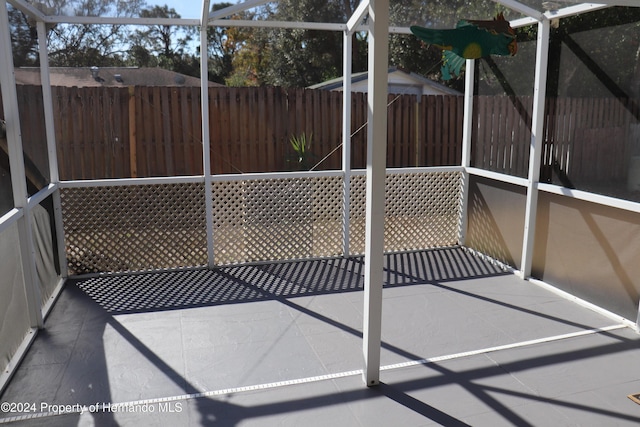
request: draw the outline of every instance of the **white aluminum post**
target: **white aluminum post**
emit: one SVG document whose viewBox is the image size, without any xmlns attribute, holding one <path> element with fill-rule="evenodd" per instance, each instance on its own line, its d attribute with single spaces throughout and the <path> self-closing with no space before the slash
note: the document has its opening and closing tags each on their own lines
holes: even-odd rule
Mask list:
<svg viewBox="0 0 640 427">
<path fill-rule="evenodd" d="M 471 141 L 473 121 L 474 80 L 475 78 L 475 60 L 466 59 L 465 76 L 465 89 L 462 144 L 462 154 L 461 165 L 463 169 L 462 176 L 462 186 L 459 230 L 459 244 L 464 245 L 466 241 L 466 237 L 468 220 L 468 208 L 469 186 L 470 179 L 468 170 L 471 160 Z"/>
<path fill-rule="evenodd" d="M 530 157 L 528 175 L 528 184 L 525 217 L 522 256 L 520 274 L 524 279 L 531 275 L 534 245 L 540 171 L 541 159 L 541 153 L 543 145 L 543 131 L 548 61 L 550 26 L 550 21 L 545 18 L 538 23 L 536 61 L 532 123 L 532 133 L 530 147 Z"/>
<path fill-rule="evenodd" d="M 211 169 L 210 152 L 209 108 L 208 71 L 208 42 L 207 33 L 208 27 L 207 23 L 210 4 L 209 0 L 203 0 L 200 33 L 200 48 L 201 62 L 200 66 L 201 80 L 201 110 L 203 165 L 205 200 L 206 230 L 207 236 L 207 252 L 208 256 L 207 263 L 209 268 L 213 268 L 215 264 L 214 242 L 213 229 L 213 199 Z"/>
<path fill-rule="evenodd" d="M 23 215 L 18 219 L 18 228 L 21 258 L 25 288 L 24 288 L 30 322 L 31 327 L 43 328 L 42 303 L 39 280 L 36 272 L 35 255 L 30 209 L 28 203 L 28 195 L 26 183 L 26 179 L 17 96 L 8 15 L 5 1 L 0 1 L 0 85 L 6 125 L 6 135 L 8 147 L 14 206 L 23 211 Z"/>
<path fill-rule="evenodd" d="M 348 257 L 350 253 L 350 189 L 351 167 L 351 85 L 352 63 L 352 33 L 345 30 L 343 38 L 343 102 L 342 145 L 343 192 L 343 256 Z"/>
<path fill-rule="evenodd" d="M 389 12 L 389 0 L 370 0 L 369 11 L 368 94 L 367 157 L 366 214 L 365 267 L 363 343 L 364 363 L 363 378 L 367 386 L 379 385 L 383 278 L 384 246 L 385 201 L 386 158 L 387 136 L 388 46 Z"/>
<path fill-rule="evenodd" d="M 39 58 L 40 62 L 40 72 L 43 102 L 45 128 L 49 170 L 49 178 L 51 183 L 56 184 L 59 182 L 59 176 L 57 156 L 55 134 L 53 107 L 53 100 L 50 79 L 46 33 L 46 27 L 44 22 L 38 21 L 36 25 L 37 29 Z"/>
<path fill-rule="evenodd" d="M 37 22 L 38 47 L 39 53 L 41 82 L 43 97 L 44 115 L 48 154 L 49 174 L 50 183 L 57 186 L 52 196 L 54 212 L 54 225 L 56 232 L 56 244 L 58 249 L 58 253 L 60 273 L 62 277 L 68 277 L 68 267 L 66 259 L 66 252 L 64 240 L 64 232 L 59 184 L 59 166 L 57 156 L 54 119 L 53 110 L 53 99 L 50 81 L 50 71 L 49 69 L 46 26 L 42 20 Z"/>
</svg>

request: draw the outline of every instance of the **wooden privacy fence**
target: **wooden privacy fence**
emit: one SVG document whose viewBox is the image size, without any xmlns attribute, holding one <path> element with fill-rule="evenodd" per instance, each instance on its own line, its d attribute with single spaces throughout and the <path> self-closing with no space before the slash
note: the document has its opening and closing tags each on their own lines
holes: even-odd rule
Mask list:
<svg viewBox="0 0 640 427">
<path fill-rule="evenodd" d="M 150 87 L 99 88 L 53 87 L 55 128 L 61 180 L 184 175 L 198 175 L 203 174 L 200 88 Z M 342 156 L 342 93 L 329 91 L 272 87 L 254 88 L 217 88 L 209 88 L 209 107 L 211 170 L 213 174 L 285 171 L 302 169 L 290 144 L 290 137 L 304 135 L 311 138 L 311 154 L 306 166 L 316 165 L 315 170 L 341 169 Z M 389 95 L 388 167 L 447 165 L 459 164 L 461 152 L 462 112 L 462 97 L 425 96 L 420 99 L 410 95 Z M 41 90 L 38 86 L 18 86 L 18 91 L 30 100 L 20 104 L 22 127 L 30 130 L 25 146 L 36 141 L 41 145 L 45 138 Z M 354 93 L 352 97 L 352 168 L 366 167 L 366 94 Z"/>
<path fill-rule="evenodd" d="M 200 88 L 150 87 L 98 88 L 53 87 L 54 115 L 60 176 L 62 180 L 203 174 Z M 283 171 L 301 169 L 289 138 L 303 134 L 311 138 L 311 154 L 304 167 L 315 165 L 316 170 L 341 169 L 342 93 L 329 91 L 272 87 L 254 88 L 217 88 L 209 88 L 210 149 L 211 169 L 213 174 Z M 640 155 L 637 101 L 611 98 L 549 98 L 546 105 L 542 173 L 543 179 L 550 180 L 552 168 L 570 181 L 596 181 L 602 179 L 625 179 L 629 154 Z M 388 95 L 388 167 L 458 165 L 461 157 L 463 98 L 459 96 L 436 96 Z M 531 134 L 532 97 L 477 96 L 475 100 L 475 115 L 472 136 L 472 166 L 523 177 L 527 175 Z M 34 164 L 46 169 L 46 151 L 41 88 L 37 86 L 18 86 L 19 105 L 25 151 Z M 366 167 L 366 94 L 354 93 L 351 98 L 352 168 Z"/>
<path fill-rule="evenodd" d="M 640 155 L 640 136 L 637 130 L 640 114 L 638 100 L 610 98 L 547 98 L 545 107 L 544 131 L 541 171 L 541 180 L 571 186 L 576 183 L 595 183 L 603 181 L 625 181 L 628 171 L 628 160 L 631 155 Z M 475 118 L 472 137 L 472 152 L 473 166 L 517 176 L 526 177 L 528 172 L 529 152 L 531 137 L 531 117 L 534 98 L 493 97 L 480 96 L 475 99 Z"/>
</svg>

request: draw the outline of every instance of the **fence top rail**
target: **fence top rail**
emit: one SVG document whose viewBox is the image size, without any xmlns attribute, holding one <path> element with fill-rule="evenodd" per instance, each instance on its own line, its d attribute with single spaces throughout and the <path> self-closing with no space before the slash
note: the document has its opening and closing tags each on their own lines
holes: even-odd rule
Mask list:
<svg viewBox="0 0 640 427">
<path fill-rule="evenodd" d="M 283 172 L 256 173 L 234 174 L 227 174 L 213 175 L 211 178 L 212 182 L 220 182 L 237 181 L 250 180 L 273 179 L 284 179 L 307 178 L 332 177 L 341 176 L 345 173 L 341 170 L 330 170 L 328 171 L 305 171 Z"/>
<path fill-rule="evenodd" d="M 61 181 L 59 184 L 60 188 L 71 188 L 94 187 L 126 186 L 145 185 L 162 185 L 173 184 L 196 183 L 204 183 L 204 176 L 200 175 L 201 176 L 184 176 L 162 177 L 134 178 L 105 179 L 87 180 L 77 180 Z"/>
<path fill-rule="evenodd" d="M 5 214 L 0 217 L 0 235 L 9 228 L 19 220 L 24 214 L 24 208 L 13 208 Z"/>
<path fill-rule="evenodd" d="M 74 180 L 62 181 L 58 184 L 60 188 L 100 187 L 119 186 L 156 185 L 195 183 L 204 183 L 205 180 L 203 175 L 190 176 L 156 177 L 140 178 L 103 179 L 89 180 Z M 221 182 L 251 180 L 282 179 L 309 178 L 332 177 L 340 177 L 344 175 L 344 171 L 340 170 L 331 170 L 327 171 L 305 171 L 262 173 L 230 174 L 212 175 L 211 182 Z M 433 173 L 436 172 L 460 172 L 465 170 L 462 166 L 437 166 L 433 167 L 387 168 L 387 174 Z M 351 175 L 366 175 L 366 169 L 359 169 L 350 171 Z"/>
</svg>

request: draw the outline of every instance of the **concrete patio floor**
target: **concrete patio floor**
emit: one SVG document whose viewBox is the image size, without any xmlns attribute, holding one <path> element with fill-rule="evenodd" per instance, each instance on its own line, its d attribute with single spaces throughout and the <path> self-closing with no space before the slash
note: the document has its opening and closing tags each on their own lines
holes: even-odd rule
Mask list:
<svg viewBox="0 0 640 427">
<path fill-rule="evenodd" d="M 640 424 L 640 406 L 626 396 L 640 392 L 640 335 L 630 328 L 505 271 L 460 247 L 386 255 L 381 360 L 381 382 L 378 387 L 366 388 L 362 380 L 363 259 L 359 257 L 196 270 L 114 276 L 69 281 L 0 401 L 12 403 L 23 412 L 0 412 L 0 424 L 23 426 L 152 426 L 175 425 L 251 426 L 513 426 L 634 426 Z"/>
</svg>

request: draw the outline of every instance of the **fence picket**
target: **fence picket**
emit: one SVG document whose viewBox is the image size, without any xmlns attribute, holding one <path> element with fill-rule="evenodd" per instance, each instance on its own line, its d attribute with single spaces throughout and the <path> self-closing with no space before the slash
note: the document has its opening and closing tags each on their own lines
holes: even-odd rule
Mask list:
<svg viewBox="0 0 640 427">
<path fill-rule="evenodd" d="M 75 88 L 53 87 L 55 131 L 60 178 L 64 180 L 129 177 L 136 176 L 198 175 L 202 173 L 202 151 L 199 88 L 134 87 L 131 99 L 127 88 Z M 288 159 L 293 153 L 288 140 L 293 135 L 313 135 L 311 167 L 341 144 L 342 94 L 338 92 L 273 87 L 263 88 L 237 88 L 217 87 L 209 89 L 210 150 L 212 174 L 290 170 L 297 165 Z M 554 160 L 570 181 L 586 182 L 600 179 L 625 180 L 627 158 L 632 149 L 630 125 L 637 124 L 637 100 L 586 99 L 547 99 L 543 165 L 550 174 Z M 461 152 L 463 97 L 421 96 L 420 103 L 412 94 L 389 97 L 388 167 L 459 165 Z M 528 165 L 532 102 L 532 97 L 514 98 L 478 96 L 475 100 L 475 113 L 472 132 L 472 156 L 474 166 L 518 176 L 526 176 Z M 30 147 L 45 136 L 41 112 L 42 102 L 38 87 L 18 86 L 23 137 Z M 366 167 L 367 95 L 355 92 L 351 97 L 352 117 L 352 168 Z M 317 170 L 341 168 L 341 150 L 337 150 L 317 167 Z M 33 152 L 32 157 L 39 164 L 46 163 Z"/>
</svg>

